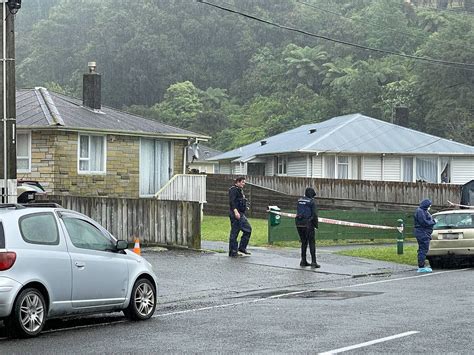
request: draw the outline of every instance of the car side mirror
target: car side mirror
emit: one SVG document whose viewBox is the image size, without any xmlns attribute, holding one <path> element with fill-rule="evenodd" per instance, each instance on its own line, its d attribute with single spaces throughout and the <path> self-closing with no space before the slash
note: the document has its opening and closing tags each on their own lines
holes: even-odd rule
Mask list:
<svg viewBox="0 0 474 355">
<path fill-rule="evenodd" d="M 124 250 L 128 248 L 128 242 L 124 240 L 118 240 L 116 243 L 116 249 L 119 250 Z"/>
</svg>

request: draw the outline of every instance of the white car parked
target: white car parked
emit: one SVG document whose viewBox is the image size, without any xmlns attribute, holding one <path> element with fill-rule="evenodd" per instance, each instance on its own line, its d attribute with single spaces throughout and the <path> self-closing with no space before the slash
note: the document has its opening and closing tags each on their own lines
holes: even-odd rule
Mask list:
<svg viewBox="0 0 474 355">
<path fill-rule="evenodd" d="M 122 310 L 127 317 L 133 320 L 145 320 L 152 316 L 156 308 L 157 279 L 150 263 L 140 256 L 127 249 L 128 243 L 122 240 L 116 240 L 110 233 L 89 217 L 53 204 L 34 204 L 30 205 L 8 204 L 0 204 L 0 317 L 4 322 L 11 336 L 32 337 L 40 333 L 47 319 L 64 317 L 87 313 L 100 313 Z"/>
<path fill-rule="evenodd" d="M 474 209 L 460 209 L 443 211 L 433 214 L 433 218 L 437 221 L 434 227 L 430 244 L 430 248 L 427 257 L 431 267 L 435 268 L 444 266 L 457 259 L 474 259 Z"/>
</svg>

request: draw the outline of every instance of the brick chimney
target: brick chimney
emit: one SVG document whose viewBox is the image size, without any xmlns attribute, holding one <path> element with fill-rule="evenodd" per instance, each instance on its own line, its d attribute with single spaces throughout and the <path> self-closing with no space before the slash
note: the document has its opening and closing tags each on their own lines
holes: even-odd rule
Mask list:
<svg viewBox="0 0 474 355">
<path fill-rule="evenodd" d="M 96 62 L 89 62 L 88 65 L 89 69 L 89 73 L 83 75 L 83 106 L 90 108 L 94 110 L 101 110 L 101 75 L 96 72 Z"/>
<path fill-rule="evenodd" d="M 398 106 L 396 107 L 395 108 L 395 124 L 405 127 L 408 127 L 409 119 L 409 112 L 408 107 L 404 106 Z"/>
</svg>

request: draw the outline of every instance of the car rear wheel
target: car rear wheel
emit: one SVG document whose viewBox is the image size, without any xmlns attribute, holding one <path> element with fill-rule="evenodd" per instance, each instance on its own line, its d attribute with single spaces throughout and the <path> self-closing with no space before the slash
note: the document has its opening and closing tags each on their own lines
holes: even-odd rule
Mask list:
<svg viewBox="0 0 474 355">
<path fill-rule="evenodd" d="M 431 268 L 433 269 L 438 268 L 440 268 L 440 262 L 439 258 L 433 257 L 427 257 L 427 259 Z"/>
<path fill-rule="evenodd" d="M 7 320 L 7 328 L 12 336 L 23 338 L 33 337 L 39 334 L 43 328 L 46 321 L 46 306 L 44 296 L 36 288 L 29 288 L 22 291 L 15 300 L 11 316 Z"/>
<path fill-rule="evenodd" d="M 126 317 L 132 320 L 142 320 L 149 319 L 153 314 L 155 310 L 156 304 L 156 292 L 155 288 L 151 282 L 148 279 L 142 278 L 135 282 L 132 290 L 130 302 L 129 306 L 123 311 Z"/>
</svg>

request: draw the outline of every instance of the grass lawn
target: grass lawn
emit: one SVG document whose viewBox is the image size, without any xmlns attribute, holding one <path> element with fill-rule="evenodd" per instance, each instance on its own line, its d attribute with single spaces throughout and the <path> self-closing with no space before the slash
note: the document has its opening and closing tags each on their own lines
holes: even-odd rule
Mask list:
<svg viewBox="0 0 474 355">
<path fill-rule="evenodd" d="M 402 264 L 406 264 L 410 265 L 417 266 L 417 246 L 409 245 L 404 245 L 404 252 L 402 255 L 398 255 L 396 245 L 395 243 L 394 246 L 382 247 L 367 247 L 341 251 L 337 252 L 337 254 L 345 255 L 377 260 L 388 261 Z"/>
<path fill-rule="evenodd" d="M 416 265 L 416 247 L 405 245 L 404 250 L 404 254 L 400 256 L 396 254 L 396 244 L 393 240 L 377 239 L 375 240 L 340 240 L 336 241 L 328 240 L 318 240 L 316 245 L 321 246 L 350 245 L 352 244 L 363 245 L 367 247 L 340 252 L 340 254 L 356 256 L 365 258 L 389 261 L 413 265 Z M 203 240 L 228 242 L 230 227 L 230 222 L 228 217 L 214 216 L 204 216 L 201 229 L 201 235 Z M 249 218 L 252 228 L 252 235 L 250 241 L 250 246 L 268 246 L 268 228 L 266 219 Z M 298 248 L 300 245 L 299 241 L 292 241 L 288 242 L 275 242 L 272 246 L 289 247 L 294 247 Z M 393 246 L 371 248 L 370 245 L 384 244 L 393 242 Z"/>
</svg>

